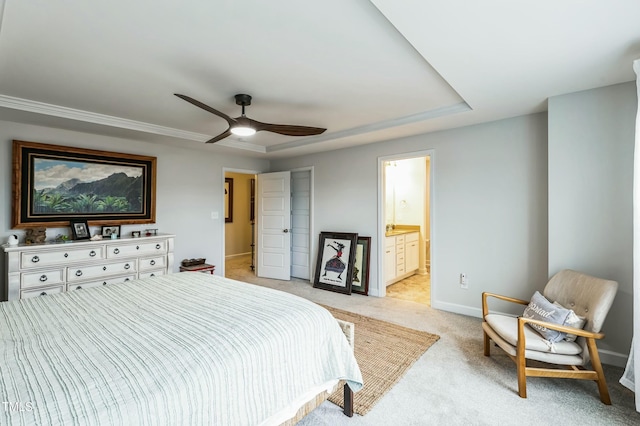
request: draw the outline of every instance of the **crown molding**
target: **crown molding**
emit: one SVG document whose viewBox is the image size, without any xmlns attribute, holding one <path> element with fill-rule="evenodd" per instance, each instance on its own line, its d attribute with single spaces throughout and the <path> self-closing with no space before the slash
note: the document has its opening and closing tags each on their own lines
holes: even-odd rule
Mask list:
<svg viewBox="0 0 640 426">
<path fill-rule="evenodd" d="M 41 102 L 4 95 L 0 94 L 0 107 L 24 111 L 90 123 L 112 127 L 189 140 L 200 142 L 204 142 L 210 139 L 212 136 L 153 124 L 70 108 Z M 266 149 L 262 146 L 241 141 L 234 140 L 232 141 L 221 141 L 217 143 L 218 145 L 261 153 L 265 153 Z"/>
<path fill-rule="evenodd" d="M 392 119 L 358 127 L 307 138 L 295 141 L 291 141 L 271 146 L 267 148 L 267 153 L 275 152 L 298 147 L 306 146 L 330 140 L 334 140 L 373 132 L 395 127 L 411 124 L 439 117 L 473 110 L 466 102 L 462 102 L 449 106 L 443 107 L 406 116 Z"/>
</svg>

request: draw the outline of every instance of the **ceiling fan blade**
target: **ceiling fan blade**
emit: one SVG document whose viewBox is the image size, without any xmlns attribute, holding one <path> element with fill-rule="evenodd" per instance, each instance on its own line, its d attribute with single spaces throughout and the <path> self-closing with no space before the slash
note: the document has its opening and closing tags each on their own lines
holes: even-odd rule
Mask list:
<svg viewBox="0 0 640 426">
<path fill-rule="evenodd" d="M 216 136 L 209 140 L 204 143 L 214 143 L 219 141 L 231 135 L 232 134 L 229 127 L 229 129 L 228 129 L 224 132 L 217 136 Z"/>
<path fill-rule="evenodd" d="M 221 112 L 216 110 L 209 106 L 203 103 L 188 96 L 180 94 L 173 94 L 176 96 L 194 105 L 207 111 L 224 119 L 231 125 L 235 123 L 234 119 Z"/>
<path fill-rule="evenodd" d="M 279 134 L 291 136 L 309 136 L 321 134 L 327 130 L 324 128 L 310 127 L 304 126 L 263 123 L 255 120 L 249 119 L 253 127 L 258 131 L 267 131 Z"/>
</svg>

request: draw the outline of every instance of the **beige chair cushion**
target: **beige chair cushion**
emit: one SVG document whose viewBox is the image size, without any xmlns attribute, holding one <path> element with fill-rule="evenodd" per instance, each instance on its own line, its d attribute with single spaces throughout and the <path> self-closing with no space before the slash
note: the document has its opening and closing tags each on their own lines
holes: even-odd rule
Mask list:
<svg viewBox="0 0 640 426">
<path fill-rule="evenodd" d="M 525 350 L 539 352 L 554 353 L 560 355 L 579 355 L 582 351 L 582 347 L 574 342 L 568 342 L 563 340 L 556 342 L 552 345 L 538 333 L 532 329 L 526 326 L 524 327 L 526 343 Z M 485 318 L 486 321 L 496 333 L 500 335 L 506 342 L 515 347 L 517 344 L 517 318 L 510 316 L 498 314 L 488 314 Z"/>
</svg>

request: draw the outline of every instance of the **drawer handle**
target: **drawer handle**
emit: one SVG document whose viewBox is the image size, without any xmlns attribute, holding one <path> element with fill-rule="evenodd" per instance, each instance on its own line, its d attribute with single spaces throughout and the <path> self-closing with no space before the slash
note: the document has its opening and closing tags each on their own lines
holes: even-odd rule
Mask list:
<svg viewBox="0 0 640 426">
<path fill-rule="evenodd" d="M 76 276 L 79 277 L 83 275 L 82 271 L 81 270 L 77 270 L 75 273 Z"/>
<path fill-rule="evenodd" d="M 47 281 L 48 277 L 46 275 L 42 275 L 39 279 L 40 282 L 43 282 Z"/>
<path fill-rule="evenodd" d="M 93 249 L 89 254 L 90 257 L 95 257 L 96 255 L 96 253 Z"/>
<path fill-rule="evenodd" d="M 139 250 L 139 246 L 136 246 L 136 250 Z"/>
<path fill-rule="evenodd" d="M 64 257 L 67 258 L 68 258 L 69 254 L 68 256 L 68 253 L 64 253 Z"/>
<path fill-rule="evenodd" d="M 162 248 L 161 247 L 161 245 L 160 244 L 156 244 L 155 248 L 158 249 Z"/>
<path fill-rule="evenodd" d="M 46 296 L 47 294 L 47 293 L 43 291 L 44 292 L 41 292 L 39 296 Z"/>
<path fill-rule="evenodd" d="M 152 266 L 156 264 L 155 260 L 151 260 L 150 263 L 151 267 Z"/>
<path fill-rule="evenodd" d="M 79 290 L 83 288 L 80 286 L 78 286 L 78 288 L 77 286 L 75 290 Z"/>
<path fill-rule="evenodd" d="M 103 284 L 103 286 L 107 285 L 107 282 L 103 282 L 102 286 Z"/>
<path fill-rule="evenodd" d="M 130 269 L 130 264 L 125 264 L 124 267 L 125 271 L 126 270 Z"/>
<path fill-rule="evenodd" d="M 40 262 L 38 261 L 40 260 L 38 256 L 33 256 L 31 260 L 34 263 Z"/>
<path fill-rule="evenodd" d="M 151 272 L 150 277 L 155 277 L 155 275 L 156 274 L 152 273 Z"/>
<path fill-rule="evenodd" d="M 130 278 L 127 278 L 124 280 L 125 282 L 130 281 Z"/>
<path fill-rule="evenodd" d="M 107 269 L 106 265 L 105 267 L 104 265 L 102 269 L 104 270 L 102 271 L 104 271 L 108 270 Z"/>
<path fill-rule="evenodd" d="M 120 250 L 117 248 L 116 247 L 113 251 L 114 254 L 119 254 Z"/>
</svg>

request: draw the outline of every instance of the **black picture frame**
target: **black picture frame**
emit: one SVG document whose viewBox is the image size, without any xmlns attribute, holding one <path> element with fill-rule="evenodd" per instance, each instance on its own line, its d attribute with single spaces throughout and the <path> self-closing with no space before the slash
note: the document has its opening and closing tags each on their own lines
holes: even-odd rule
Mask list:
<svg viewBox="0 0 640 426">
<path fill-rule="evenodd" d="M 225 196 L 224 198 L 225 202 L 225 223 L 233 223 L 233 178 L 225 178 L 225 182 L 224 186 Z"/>
<path fill-rule="evenodd" d="M 111 238 L 113 238 L 113 235 L 116 235 L 116 239 L 120 237 L 120 229 L 121 229 L 119 225 L 103 225 L 101 228 L 101 233 L 102 237 Z"/>
<path fill-rule="evenodd" d="M 369 278 L 370 254 L 371 246 L 371 237 L 358 236 L 357 241 L 357 246 L 355 256 L 351 292 L 368 296 Z"/>
<path fill-rule="evenodd" d="M 353 270 L 358 234 L 354 233 L 330 232 L 321 232 L 319 237 L 318 254 L 316 265 L 314 282 L 313 287 L 346 294 L 351 294 Z"/>
<path fill-rule="evenodd" d="M 70 220 L 70 225 L 72 233 L 73 240 L 81 240 L 90 239 L 91 237 L 90 233 L 90 229 L 86 220 Z"/>
<path fill-rule="evenodd" d="M 88 220 L 92 225 L 113 224 L 131 224 L 156 223 L 156 157 L 129 154 L 13 140 L 12 228 L 69 226 L 73 220 Z"/>
</svg>

